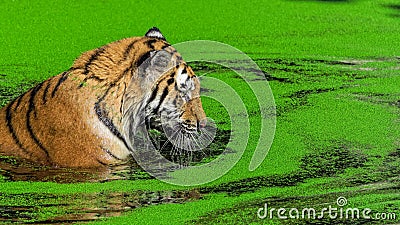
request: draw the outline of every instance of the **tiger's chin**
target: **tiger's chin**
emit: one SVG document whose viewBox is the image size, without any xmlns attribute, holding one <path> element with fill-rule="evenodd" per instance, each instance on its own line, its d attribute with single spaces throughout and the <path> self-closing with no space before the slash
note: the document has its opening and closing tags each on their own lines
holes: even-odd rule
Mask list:
<svg viewBox="0 0 400 225">
<path fill-rule="evenodd" d="M 205 124 L 199 124 L 197 125 L 185 123 L 184 121 L 180 121 L 176 119 L 169 120 L 162 123 L 160 118 L 154 117 L 148 123 L 147 129 L 155 146 L 159 146 L 158 151 L 168 152 L 169 151 L 177 153 L 188 152 L 201 151 L 205 148 L 212 142 L 214 137 L 215 137 L 216 127 L 211 124 L 206 126 Z M 156 143 L 154 142 L 156 139 Z"/>
</svg>

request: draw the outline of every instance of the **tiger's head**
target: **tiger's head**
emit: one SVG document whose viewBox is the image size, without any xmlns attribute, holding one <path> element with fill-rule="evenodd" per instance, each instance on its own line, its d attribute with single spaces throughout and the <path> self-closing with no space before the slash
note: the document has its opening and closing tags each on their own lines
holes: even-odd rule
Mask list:
<svg viewBox="0 0 400 225">
<path fill-rule="evenodd" d="M 154 128 L 161 130 L 167 129 L 171 132 L 176 133 L 183 139 L 191 136 L 206 126 L 207 121 L 205 113 L 203 109 L 200 97 L 200 83 L 199 79 L 192 70 L 172 46 L 168 46 L 158 50 L 151 50 L 145 53 L 146 59 L 138 66 L 137 75 L 133 79 L 140 81 L 138 86 L 136 82 L 132 81 L 130 86 L 135 87 L 128 87 L 127 104 L 129 105 L 125 114 L 128 118 L 127 134 L 131 137 L 135 135 L 139 126 L 145 124 L 147 129 Z M 165 42 L 165 38 L 158 29 L 154 28 L 147 32 L 146 37 L 155 39 L 156 41 Z M 132 93 L 138 93 L 140 89 L 141 101 L 137 102 L 133 97 L 129 98 Z"/>
<path fill-rule="evenodd" d="M 145 109 L 146 121 L 152 123 L 157 126 L 161 124 L 175 130 L 180 130 L 184 132 L 191 133 L 195 132 L 206 125 L 206 116 L 203 110 L 200 98 L 200 83 L 198 78 L 194 73 L 191 68 L 184 63 L 181 63 L 165 72 L 155 83 L 146 99 L 147 104 Z"/>
</svg>

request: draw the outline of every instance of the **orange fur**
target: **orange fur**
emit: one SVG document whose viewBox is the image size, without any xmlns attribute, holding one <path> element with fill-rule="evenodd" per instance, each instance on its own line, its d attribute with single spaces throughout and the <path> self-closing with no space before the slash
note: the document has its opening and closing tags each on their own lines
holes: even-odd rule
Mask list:
<svg viewBox="0 0 400 225">
<path fill-rule="evenodd" d="M 163 39 L 145 36 L 124 39 L 84 53 L 79 57 L 68 71 L 45 81 L 23 94 L 0 110 L 0 154 L 14 156 L 25 159 L 37 164 L 55 167 L 106 168 L 111 165 L 118 164 L 125 161 L 133 150 L 128 135 L 130 123 L 135 122 L 132 116 L 136 106 L 149 99 L 153 94 L 153 105 L 161 106 L 156 102 L 168 101 L 174 98 L 177 105 L 177 109 L 182 111 L 180 119 L 193 125 L 205 119 L 199 96 L 200 85 L 192 70 L 186 64 L 175 50 Z M 166 72 L 157 77 L 144 77 L 139 72 L 139 67 L 150 53 L 164 51 L 172 55 L 169 64 L 176 65 Z M 177 71 L 181 73 L 184 69 L 190 78 L 194 80 L 194 89 L 190 91 L 194 97 L 186 102 L 176 96 L 183 95 L 172 82 L 176 83 Z M 169 94 L 163 98 L 163 90 Z"/>
</svg>

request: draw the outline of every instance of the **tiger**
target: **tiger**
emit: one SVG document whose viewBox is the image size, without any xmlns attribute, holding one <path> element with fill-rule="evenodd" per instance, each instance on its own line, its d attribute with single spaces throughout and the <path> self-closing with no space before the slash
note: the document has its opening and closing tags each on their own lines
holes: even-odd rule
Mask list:
<svg viewBox="0 0 400 225">
<path fill-rule="evenodd" d="M 134 136 L 140 123 L 151 121 L 160 121 L 161 115 L 166 115 L 167 121 L 188 133 L 194 132 L 206 124 L 207 120 L 200 97 L 200 81 L 192 69 L 183 59 L 176 49 L 169 44 L 159 29 L 153 26 L 144 36 L 127 38 L 113 42 L 98 48 L 82 53 L 68 70 L 44 81 L 13 100 L 0 110 L 0 155 L 16 157 L 38 165 L 54 168 L 87 168 L 106 169 L 113 165 L 124 163 L 135 150 Z"/>
</svg>

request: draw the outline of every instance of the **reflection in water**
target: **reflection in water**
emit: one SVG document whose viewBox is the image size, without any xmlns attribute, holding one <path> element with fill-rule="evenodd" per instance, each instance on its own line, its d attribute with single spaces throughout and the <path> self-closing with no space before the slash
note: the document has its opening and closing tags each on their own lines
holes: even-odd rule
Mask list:
<svg viewBox="0 0 400 225">
<path fill-rule="evenodd" d="M 151 177 L 146 173 L 135 163 L 133 159 L 128 160 L 126 163 L 112 166 L 106 171 L 101 171 L 96 168 L 90 169 L 82 169 L 60 168 L 46 167 L 35 165 L 25 161 L 13 158 L 0 156 L 0 175 L 9 181 L 39 181 L 63 183 L 71 183 L 92 181 L 97 181 L 101 182 L 119 179 L 128 179 L 132 180 L 143 179 L 151 179 Z"/>
<path fill-rule="evenodd" d="M 100 171 L 96 168 L 82 169 L 60 168 L 38 166 L 26 161 L 7 156 L 0 156 L 0 179 L 2 175 L 7 181 L 41 181 L 63 183 L 90 182 L 101 182 L 122 179 L 134 180 L 143 179 L 154 179 L 149 174 L 139 167 L 133 158 L 129 159 L 126 163 L 110 166 L 108 170 L 104 171 Z M 169 150 L 174 148 L 163 133 L 151 134 L 152 142 L 166 159 L 179 164 L 183 167 L 190 165 L 197 165 L 211 161 L 223 152 L 231 136 L 231 130 L 221 130 L 217 129 L 215 138 L 206 148 L 201 151 L 182 151 L 178 154 Z"/>
<path fill-rule="evenodd" d="M 21 194 L 10 194 L 0 193 L 0 223 L 18 223 L 22 222 L 36 224 L 60 224 L 90 221 L 112 216 L 118 216 L 122 213 L 140 207 L 152 205 L 182 203 L 192 200 L 201 199 L 200 191 L 195 190 L 169 191 L 163 191 L 153 192 L 149 191 L 121 192 L 80 193 L 70 194 L 29 193 Z M 123 164 L 112 166 L 106 171 L 99 171 L 95 169 L 77 169 L 53 168 L 34 165 L 25 161 L 10 157 L 0 156 L 0 183 L 3 177 L 5 182 L 14 181 L 38 181 L 64 183 L 91 182 L 104 182 L 122 179 L 128 180 L 149 179 L 155 179 L 137 165 L 133 158 Z M 178 156 L 166 150 L 165 146 L 170 145 L 165 136 L 152 136 L 153 140 L 157 141 L 158 145 L 165 147 L 160 152 L 168 159 L 183 164 L 183 166 L 200 164 L 213 159 L 223 152 L 232 132 L 228 131 L 217 130 L 216 138 L 204 151 L 184 153 Z"/>
<path fill-rule="evenodd" d="M 195 189 L 188 191 L 167 191 L 161 192 L 137 191 L 130 193 L 118 193 L 112 192 L 69 194 L 63 194 L 59 195 L 51 194 L 34 193 L 24 194 L 4 194 L 0 193 L 0 222 L 10 223 L 13 222 L 26 222 L 34 224 L 53 224 L 68 223 L 90 221 L 112 216 L 118 216 L 122 213 L 140 207 L 152 205 L 181 203 L 191 200 L 200 199 L 201 195 Z"/>
<path fill-rule="evenodd" d="M 149 191 L 119 192 L 82 193 L 70 194 L 29 193 L 19 194 L 10 194 L 0 193 L 0 223 L 18 223 L 23 222 L 35 224 L 59 224 L 90 221 L 113 216 L 118 216 L 122 213 L 136 208 L 150 205 L 165 204 L 182 203 L 192 199 L 201 199 L 201 194 L 196 190 L 186 190 L 182 191 L 165 191 L 153 192 Z M 154 179 L 141 170 L 135 163 L 131 161 L 123 165 L 119 165 L 111 168 L 106 172 L 101 172 L 93 170 L 81 170 L 46 168 L 40 168 L 15 159 L 0 157 L 0 171 L 7 181 L 46 181 L 68 183 L 72 183 L 86 181 L 92 181 L 103 182 L 118 179 L 128 179 L 132 180 L 143 179 Z"/>
</svg>

